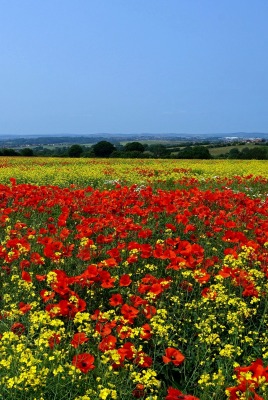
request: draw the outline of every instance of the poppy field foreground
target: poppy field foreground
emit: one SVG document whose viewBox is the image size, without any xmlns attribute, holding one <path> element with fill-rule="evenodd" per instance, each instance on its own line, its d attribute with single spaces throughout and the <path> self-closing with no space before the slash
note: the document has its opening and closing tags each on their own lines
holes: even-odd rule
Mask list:
<svg viewBox="0 0 268 400">
<path fill-rule="evenodd" d="M 147 183 L 125 184 L 117 181 L 97 187 L 73 184 L 65 187 L 59 185 L 20 183 L 14 178 L 0 188 L 0 400 L 59 400 L 130 399 L 159 400 L 263 400 L 268 399 L 268 298 L 268 180 L 264 177 L 244 176 L 199 180 L 185 176 L 170 189 L 159 181 L 157 185 Z"/>
</svg>

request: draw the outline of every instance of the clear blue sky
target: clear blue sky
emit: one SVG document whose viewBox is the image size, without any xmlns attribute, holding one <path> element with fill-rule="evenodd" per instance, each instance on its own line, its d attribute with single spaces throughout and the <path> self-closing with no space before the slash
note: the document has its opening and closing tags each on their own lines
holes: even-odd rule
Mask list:
<svg viewBox="0 0 268 400">
<path fill-rule="evenodd" d="M 268 0 L 56 0 L 0 0 L 0 136 L 6 134 L 57 134 L 66 133 L 87 134 L 104 132 L 109 133 L 140 133 L 144 132 L 163 133 L 194 133 L 268 132 Z"/>
</svg>

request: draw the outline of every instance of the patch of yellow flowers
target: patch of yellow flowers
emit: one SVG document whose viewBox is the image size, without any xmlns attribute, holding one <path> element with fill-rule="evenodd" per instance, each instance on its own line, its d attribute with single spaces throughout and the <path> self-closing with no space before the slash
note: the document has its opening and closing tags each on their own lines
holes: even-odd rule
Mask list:
<svg viewBox="0 0 268 400">
<path fill-rule="evenodd" d="M 238 176 L 246 176 L 251 174 L 254 176 L 260 176 L 268 178 L 268 161 L 250 160 L 209 160 L 143 159 L 122 159 L 91 159 L 83 158 L 79 159 L 47 158 L 36 157 L 32 158 L 2 158 L 2 162 L 3 166 L 0 170 L 0 181 L 3 183 L 9 183 L 9 178 L 13 177 L 17 179 L 19 183 L 25 183 L 67 186 L 71 184 L 80 185 L 91 185 L 92 182 L 100 180 L 106 184 L 124 181 L 139 184 L 161 180 L 177 180 L 184 176 L 200 179 Z"/>
</svg>

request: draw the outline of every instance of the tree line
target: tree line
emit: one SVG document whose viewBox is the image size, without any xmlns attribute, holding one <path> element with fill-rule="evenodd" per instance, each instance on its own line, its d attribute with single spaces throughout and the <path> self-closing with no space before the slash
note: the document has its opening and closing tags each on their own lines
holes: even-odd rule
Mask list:
<svg viewBox="0 0 268 400">
<path fill-rule="evenodd" d="M 6 148 L 0 149 L 0 156 L 20 156 L 29 157 L 33 156 L 54 157 L 68 157 L 75 158 L 84 157 L 137 158 L 157 158 L 190 159 L 209 159 L 213 158 L 207 146 L 203 145 L 189 145 L 181 147 L 171 148 L 162 144 L 143 144 L 139 142 L 130 142 L 124 145 L 118 144 L 114 144 L 105 140 L 102 140 L 90 147 L 78 144 L 74 144 L 68 147 L 67 146 L 51 148 L 40 146 L 33 148 L 28 147 L 17 150 Z M 240 159 L 257 159 L 264 160 L 268 159 L 268 147 L 262 146 L 257 146 L 250 149 L 246 147 L 240 151 L 238 148 L 233 148 L 228 152 L 223 155 L 219 158 Z"/>
<path fill-rule="evenodd" d="M 187 146 L 187 148 L 182 150 L 176 149 L 176 153 L 163 144 L 153 144 L 149 145 L 138 142 L 130 142 L 124 145 L 118 144 L 116 145 L 107 141 L 103 140 L 89 147 L 78 144 L 74 144 L 68 147 L 63 147 L 47 148 L 40 146 L 33 148 L 29 148 L 29 147 L 18 150 L 10 149 L 6 148 L 0 149 L 0 156 L 24 156 L 28 157 L 33 156 L 69 157 L 73 158 L 86 157 L 135 158 L 203 158 L 207 159 L 211 158 L 208 148 L 204 146 Z"/>
</svg>

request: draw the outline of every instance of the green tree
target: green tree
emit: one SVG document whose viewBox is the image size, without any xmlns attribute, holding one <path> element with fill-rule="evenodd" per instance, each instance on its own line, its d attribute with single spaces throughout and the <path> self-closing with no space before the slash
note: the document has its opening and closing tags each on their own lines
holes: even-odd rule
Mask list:
<svg viewBox="0 0 268 400">
<path fill-rule="evenodd" d="M 22 148 L 24 149 L 20 150 L 20 154 L 25 157 L 30 157 L 34 155 L 34 153 L 32 149 L 30 148 Z"/>
<path fill-rule="evenodd" d="M 143 152 L 144 152 L 145 149 L 142 143 L 138 142 L 129 142 L 131 143 L 128 143 L 124 146 L 124 150 L 128 152 L 134 151 Z"/>
<path fill-rule="evenodd" d="M 244 147 L 246 148 L 242 149 L 240 158 L 245 159 L 251 159 L 264 160 L 268 159 L 268 153 L 266 147 L 262 146 L 257 146 L 253 148 Z"/>
<path fill-rule="evenodd" d="M 234 148 L 233 148 L 229 151 L 228 156 L 228 158 L 231 159 L 237 159 L 241 158 L 241 154 L 239 150 L 240 149 Z"/>
<path fill-rule="evenodd" d="M 206 146 L 198 145 L 200 146 L 195 146 L 192 148 L 193 156 L 194 159 L 210 159 L 211 157 L 211 155 L 208 148 Z"/>
<path fill-rule="evenodd" d="M 240 157 L 243 159 L 249 159 L 250 149 L 248 147 L 244 147 L 241 151 L 241 153 Z"/>
<path fill-rule="evenodd" d="M 190 146 L 188 146 L 184 148 L 179 151 L 177 155 L 177 158 L 182 159 L 192 159 L 193 157 L 193 148 Z"/>
<path fill-rule="evenodd" d="M 116 150 L 115 146 L 111 143 L 107 141 L 101 141 L 92 146 L 94 153 L 97 157 L 108 157 Z"/>
<path fill-rule="evenodd" d="M 188 146 L 178 152 L 177 158 L 184 159 L 210 159 L 211 157 L 211 155 L 207 147 L 199 145 L 195 146 Z"/>
<path fill-rule="evenodd" d="M 148 150 L 156 157 L 165 157 L 169 155 L 170 155 L 170 151 L 162 144 L 153 144 L 149 146 Z"/>
<path fill-rule="evenodd" d="M 258 146 L 249 150 L 250 159 L 262 160 L 266 160 L 267 158 L 267 152 L 265 147 Z"/>
<path fill-rule="evenodd" d="M 2 155 L 5 156 L 19 156 L 20 154 L 13 149 L 5 148 L 3 148 L 2 151 Z"/>
<path fill-rule="evenodd" d="M 82 154 L 83 153 L 83 149 L 80 145 L 76 144 L 72 145 L 68 150 L 68 153 L 69 157 L 75 158 L 79 158 Z"/>
</svg>

